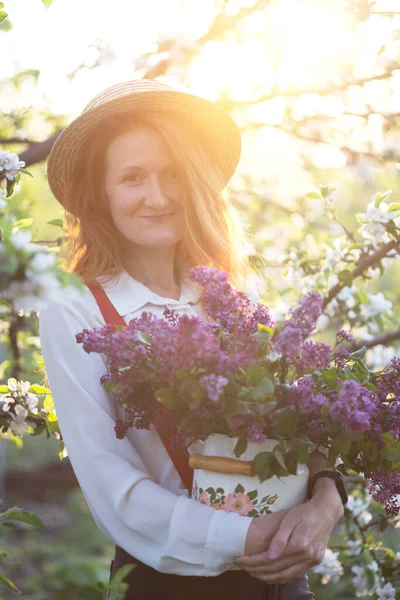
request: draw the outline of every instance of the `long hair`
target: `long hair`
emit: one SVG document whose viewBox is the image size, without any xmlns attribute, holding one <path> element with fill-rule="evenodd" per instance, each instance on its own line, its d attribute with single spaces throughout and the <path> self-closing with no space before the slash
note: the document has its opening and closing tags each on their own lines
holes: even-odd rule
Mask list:
<svg viewBox="0 0 400 600">
<path fill-rule="evenodd" d="M 113 223 L 105 191 L 105 158 L 107 147 L 114 138 L 139 126 L 148 126 L 161 133 L 180 168 L 183 188 L 183 201 L 182 206 L 184 227 L 183 235 L 176 247 L 176 274 L 180 276 L 180 265 L 186 264 L 190 267 L 201 265 L 212 267 L 227 272 L 231 283 L 238 289 L 245 289 L 247 277 L 253 270 L 246 254 L 246 236 L 239 214 L 229 201 L 223 190 L 221 178 L 206 151 L 189 129 L 173 113 L 158 113 L 140 115 L 118 114 L 107 118 L 95 129 L 82 153 L 84 160 L 79 165 L 74 175 L 74 182 L 65 207 L 64 224 L 68 238 L 67 270 L 74 273 L 86 284 L 93 283 L 100 275 L 105 282 L 115 279 L 123 268 L 123 249 L 126 242 Z"/>
</svg>

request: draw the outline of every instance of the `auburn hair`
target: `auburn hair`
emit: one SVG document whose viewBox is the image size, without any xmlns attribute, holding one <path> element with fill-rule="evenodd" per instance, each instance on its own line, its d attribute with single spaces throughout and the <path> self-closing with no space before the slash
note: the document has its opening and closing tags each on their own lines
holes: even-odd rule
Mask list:
<svg viewBox="0 0 400 600">
<path fill-rule="evenodd" d="M 105 191 L 105 160 L 107 147 L 115 137 L 139 127 L 148 126 L 161 133 L 180 168 L 183 188 L 183 201 L 182 205 L 184 228 L 181 240 L 177 243 L 175 273 L 179 278 L 181 265 L 185 263 L 190 267 L 201 265 L 212 267 L 227 272 L 231 283 L 238 289 L 245 290 L 247 277 L 253 270 L 246 252 L 247 239 L 238 211 L 233 207 L 224 191 L 221 176 L 204 148 L 190 129 L 174 113 L 158 113 L 136 115 L 118 114 L 107 117 L 93 132 L 80 155 L 85 158 L 77 166 L 71 191 L 65 203 L 64 227 L 67 233 L 67 270 L 74 273 L 86 284 L 92 283 L 100 276 L 107 282 L 116 278 L 123 268 L 123 255 L 124 239 L 113 223 Z"/>
</svg>

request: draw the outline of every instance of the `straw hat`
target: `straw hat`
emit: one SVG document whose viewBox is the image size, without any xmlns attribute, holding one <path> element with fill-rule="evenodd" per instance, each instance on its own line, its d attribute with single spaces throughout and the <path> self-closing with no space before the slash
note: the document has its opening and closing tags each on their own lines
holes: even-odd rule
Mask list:
<svg viewBox="0 0 400 600">
<path fill-rule="evenodd" d="M 239 161 L 241 149 L 241 140 L 238 126 L 228 112 L 217 104 L 198 96 L 176 90 L 160 82 L 152 80 L 134 80 L 112 86 L 94 97 L 84 109 L 81 115 L 74 120 L 61 134 L 56 141 L 51 151 L 48 162 L 48 176 L 49 184 L 54 195 L 62 205 L 66 202 L 73 178 L 76 165 L 83 160 L 83 149 L 95 126 L 108 116 L 120 113 L 128 113 L 133 115 L 139 111 L 145 114 L 153 112 L 169 112 L 180 115 L 187 123 L 189 128 L 210 154 L 213 162 L 219 169 L 224 185 L 228 183 Z"/>
</svg>

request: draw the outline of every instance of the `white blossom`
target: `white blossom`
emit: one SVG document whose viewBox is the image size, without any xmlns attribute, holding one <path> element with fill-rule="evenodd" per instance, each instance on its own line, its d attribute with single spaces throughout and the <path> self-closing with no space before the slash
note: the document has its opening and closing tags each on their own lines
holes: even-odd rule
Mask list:
<svg viewBox="0 0 400 600">
<path fill-rule="evenodd" d="M 36 252 L 32 257 L 29 264 L 28 272 L 28 276 L 34 276 L 48 270 L 56 264 L 57 258 L 56 254 L 49 252 Z"/>
<path fill-rule="evenodd" d="M 10 408 L 10 405 L 14 403 L 15 401 L 14 397 L 13 397 L 9 394 L 5 394 L 1 396 L 1 398 L 4 402 L 3 407 L 3 411 L 8 412 Z"/>
<path fill-rule="evenodd" d="M 30 250 L 34 247 L 31 241 L 31 232 L 27 231 L 18 230 L 10 236 L 10 241 L 14 247 L 18 250 Z"/>
<path fill-rule="evenodd" d="M 359 538 L 358 540 L 348 540 L 347 543 L 348 550 L 349 556 L 356 556 L 361 553 L 362 546 L 362 542 Z"/>
<path fill-rule="evenodd" d="M 27 314 L 33 311 L 38 311 L 49 301 L 57 296 L 61 288 L 61 283 L 57 277 L 51 272 L 40 274 L 31 279 L 27 279 L 20 281 L 12 281 L 9 285 L 7 289 L 2 292 L 2 296 L 11 300 L 16 311 L 22 310 Z"/>
<path fill-rule="evenodd" d="M 367 510 L 369 506 L 372 499 L 371 495 L 367 491 L 363 497 L 355 497 L 354 495 L 350 495 L 347 502 L 346 507 L 358 521 L 361 526 L 366 525 L 372 518 L 371 513 Z"/>
<path fill-rule="evenodd" d="M 389 206 L 386 202 L 382 201 L 378 206 L 373 202 L 367 204 L 367 213 L 358 213 L 360 218 L 363 223 L 388 223 L 393 217 L 398 215 L 398 211 L 389 211 Z"/>
<path fill-rule="evenodd" d="M 14 180 L 20 168 L 22 168 L 26 165 L 24 161 L 20 161 L 18 155 L 14 153 L 7 151 L 0 150 L 0 172 L 5 171 L 6 178 L 11 181 Z"/>
<path fill-rule="evenodd" d="M 390 582 L 388 582 L 382 587 L 378 586 L 376 590 L 376 593 L 379 600 L 395 600 L 396 598 L 396 591 L 395 589 Z"/>
<path fill-rule="evenodd" d="M 328 280 L 327 285 L 329 290 L 339 283 L 339 280 L 337 275 L 332 273 L 329 277 Z"/>
<path fill-rule="evenodd" d="M 333 583 L 337 582 L 343 573 L 343 567 L 341 563 L 338 559 L 338 552 L 334 552 L 330 549 L 328 547 L 325 551 L 324 559 L 320 564 L 313 568 L 314 572 L 322 576 L 321 580 L 323 584 L 325 584 L 332 580 Z"/>
<path fill-rule="evenodd" d="M 354 295 L 357 291 L 357 289 L 355 285 L 350 286 L 352 287 L 347 286 L 343 287 L 341 291 L 337 294 L 337 298 L 342 301 L 344 301 L 347 308 L 352 308 L 355 306 L 356 302 Z"/>
<path fill-rule="evenodd" d="M 368 579 L 367 574 L 364 567 L 359 565 L 354 565 L 351 569 L 352 573 L 355 575 L 352 580 L 353 585 L 355 589 L 355 593 L 356 597 L 361 597 L 369 595 L 368 584 Z"/>
<path fill-rule="evenodd" d="M 24 407 L 20 405 L 15 405 L 15 415 L 12 419 L 10 423 L 10 427 L 14 435 L 18 435 L 22 436 L 24 432 L 28 429 L 28 425 L 25 420 L 28 414 L 28 412 Z"/>
<path fill-rule="evenodd" d="M 368 299 L 368 304 L 361 304 L 360 310 L 362 317 L 367 320 L 385 313 L 392 314 L 392 302 L 384 297 L 383 293 L 380 292 L 376 294 L 369 294 Z"/>
<path fill-rule="evenodd" d="M 316 321 L 315 332 L 320 332 L 327 328 L 329 326 L 330 320 L 328 316 L 324 314 L 321 314 Z"/>
<path fill-rule="evenodd" d="M 382 368 L 387 365 L 390 361 L 395 355 L 395 348 L 392 346 L 386 346 L 379 344 L 367 350 L 365 357 L 367 363 L 371 369 L 378 369 Z"/>
<path fill-rule="evenodd" d="M 0 210 L 1 210 L 7 206 L 6 193 L 4 189 L 0 189 Z"/>
<path fill-rule="evenodd" d="M 19 406 L 23 406 L 25 409 L 29 409 L 33 414 L 37 414 L 38 410 L 37 406 L 38 402 L 37 396 L 28 391 L 31 385 L 29 381 L 18 381 L 14 378 L 9 378 L 7 384 L 10 393 L 2 395 L 0 398 L 4 401 L 3 410 L 8 413 L 12 404 L 15 412 Z"/>
<path fill-rule="evenodd" d="M 386 243 L 390 240 L 389 236 L 386 231 L 385 226 L 381 223 L 377 223 L 371 222 L 361 226 L 359 230 L 362 236 L 366 239 L 368 239 L 374 242 L 379 242 Z"/>
</svg>

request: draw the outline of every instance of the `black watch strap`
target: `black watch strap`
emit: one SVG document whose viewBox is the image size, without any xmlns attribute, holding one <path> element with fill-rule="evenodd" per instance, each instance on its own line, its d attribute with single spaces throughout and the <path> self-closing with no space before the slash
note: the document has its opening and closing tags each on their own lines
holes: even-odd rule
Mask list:
<svg viewBox="0 0 400 600">
<path fill-rule="evenodd" d="M 326 477 L 330 478 L 334 480 L 343 505 L 347 504 L 348 496 L 344 484 L 343 477 L 339 471 L 322 470 L 309 479 L 307 491 L 307 500 L 311 500 L 314 485 L 318 479 L 322 477 Z"/>
</svg>

